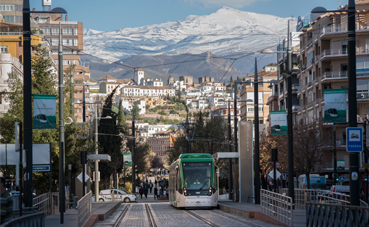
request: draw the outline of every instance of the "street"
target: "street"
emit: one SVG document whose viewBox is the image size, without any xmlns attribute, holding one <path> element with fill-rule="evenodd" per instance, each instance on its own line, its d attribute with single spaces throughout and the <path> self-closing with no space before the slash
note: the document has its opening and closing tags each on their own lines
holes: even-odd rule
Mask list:
<svg viewBox="0 0 369 227">
<path fill-rule="evenodd" d="M 99 222 L 93 225 L 97 227 L 112 226 L 116 223 L 119 224 L 115 226 L 128 227 L 150 227 L 148 226 L 166 227 L 177 226 L 175 227 L 200 226 L 218 226 L 227 227 L 225 226 L 234 227 L 242 226 L 249 227 L 271 227 L 277 225 L 268 224 L 258 220 L 245 218 L 235 215 L 223 212 L 217 209 L 207 210 L 188 210 L 178 209 L 171 206 L 166 202 L 164 203 L 156 203 L 122 204 L 108 219 Z"/>
</svg>

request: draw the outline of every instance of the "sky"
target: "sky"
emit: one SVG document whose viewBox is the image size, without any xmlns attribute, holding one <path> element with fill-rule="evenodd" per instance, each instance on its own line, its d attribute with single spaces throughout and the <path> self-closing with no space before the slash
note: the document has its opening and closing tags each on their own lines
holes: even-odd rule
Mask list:
<svg viewBox="0 0 369 227">
<path fill-rule="evenodd" d="M 347 4 L 348 1 L 326 0 L 230 0 L 106 0 L 102 1 L 92 0 L 52 0 L 52 8 L 57 7 L 63 7 L 68 13 L 68 17 L 70 21 L 74 21 L 83 22 L 83 27 L 101 31 L 110 31 L 130 27 L 138 27 L 153 24 L 158 24 L 169 21 L 182 20 L 189 15 L 207 15 L 215 12 L 224 6 L 231 7 L 239 10 L 263 14 L 268 14 L 283 17 L 296 17 L 309 15 L 311 10 L 318 6 L 322 6 L 328 9 L 336 9 L 340 5 Z M 41 0 L 30 0 L 31 9 L 35 8 L 38 10 L 42 10 Z"/>
</svg>

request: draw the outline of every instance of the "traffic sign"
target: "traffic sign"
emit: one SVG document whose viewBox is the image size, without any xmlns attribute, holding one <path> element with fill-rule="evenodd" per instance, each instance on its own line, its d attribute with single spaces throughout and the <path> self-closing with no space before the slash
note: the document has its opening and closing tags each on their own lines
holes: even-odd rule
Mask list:
<svg viewBox="0 0 369 227">
<path fill-rule="evenodd" d="M 282 180 L 286 180 L 286 174 L 284 172 L 282 175 Z"/>
<path fill-rule="evenodd" d="M 269 185 L 272 186 L 274 185 L 273 180 L 271 178 L 269 181 Z"/>
<path fill-rule="evenodd" d="M 362 152 L 363 150 L 363 137 L 362 128 L 356 127 L 347 127 L 346 130 L 346 145 L 347 152 Z"/>
<path fill-rule="evenodd" d="M 46 171 L 50 171 L 50 166 L 48 165 L 36 165 L 38 166 L 33 166 L 33 172 L 39 172 Z"/>
<path fill-rule="evenodd" d="M 345 176 L 339 176 L 339 182 L 345 182 Z"/>
</svg>

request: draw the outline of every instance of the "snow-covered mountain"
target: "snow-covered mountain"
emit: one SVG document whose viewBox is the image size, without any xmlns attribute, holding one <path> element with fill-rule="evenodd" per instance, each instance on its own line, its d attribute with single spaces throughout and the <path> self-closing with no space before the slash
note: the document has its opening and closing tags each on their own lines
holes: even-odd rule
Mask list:
<svg viewBox="0 0 369 227">
<path fill-rule="evenodd" d="M 125 28 L 113 31 L 105 32 L 89 29 L 85 29 L 84 34 L 84 51 L 94 56 L 113 62 L 137 55 L 148 55 L 152 56 L 163 55 L 168 56 L 186 54 L 201 54 L 207 52 L 217 56 L 223 57 L 228 60 L 252 53 L 271 46 L 276 46 L 280 37 L 285 37 L 287 33 L 287 21 L 292 20 L 291 24 L 295 24 L 294 18 L 281 18 L 276 16 L 246 12 L 227 7 L 223 7 L 213 14 L 202 16 L 197 16 L 191 15 L 180 21 L 171 21 L 164 23 L 132 28 Z M 245 72 L 240 61 L 236 61 L 234 65 L 239 65 L 239 70 Z M 144 65 L 137 61 L 133 67 L 141 67 Z M 264 58 L 276 60 L 276 56 L 264 57 Z M 249 66 L 246 71 L 251 69 Z"/>
</svg>

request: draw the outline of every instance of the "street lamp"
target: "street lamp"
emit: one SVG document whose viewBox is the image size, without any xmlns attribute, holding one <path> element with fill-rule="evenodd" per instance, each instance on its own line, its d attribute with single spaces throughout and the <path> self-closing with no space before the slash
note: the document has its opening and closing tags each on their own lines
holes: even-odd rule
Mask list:
<svg viewBox="0 0 369 227">
<path fill-rule="evenodd" d="M 24 0 L 23 3 L 23 58 L 24 62 L 23 83 L 24 87 L 23 94 L 23 103 L 24 115 L 23 119 L 24 125 L 24 149 L 26 150 L 27 170 L 27 188 L 26 195 L 27 193 L 26 207 L 32 207 L 33 200 L 32 195 L 32 178 L 33 166 L 32 135 L 32 86 L 31 63 L 31 36 L 30 13 L 47 13 L 66 14 L 67 12 L 62 8 L 57 7 L 50 11 L 30 11 L 30 5 L 29 0 Z M 60 202 L 60 210 L 61 218 L 60 223 L 63 224 L 64 220 L 63 213 L 65 209 L 65 198 L 64 177 L 65 173 L 64 166 L 64 162 L 65 158 L 64 153 L 64 141 L 60 138 L 60 144 L 62 144 L 60 151 Z M 64 136 L 64 120 L 65 119 L 61 118 L 59 127 L 61 134 L 60 136 Z M 63 88 L 59 86 L 59 94 L 62 90 L 63 93 Z M 63 73 L 58 77 L 63 79 Z M 59 68 L 59 73 L 63 70 Z"/>
<path fill-rule="evenodd" d="M 100 118 L 98 117 L 97 106 L 95 106 L 95 154 L 98 154 L 98 119 L 112 119 L 112 117 L 111 116 L 101 117 Z M 95 202 L 99 201 L 98 200 L 99 190 L 99 181 L 98 176 L 99 168 L 98 164 L 99 160 L 95 160 Z M 96 102 L 92 104 L 102 104 L 102 102 L 98 101 L 94 101 Z M 85 181 L 84 183 L 83 181 L 83 189 L 84 187 Z"/>
<path fill-rule="evenodd" d="M 291 40 L 290 27 L 289 22 L 288 20 L 287 47 L 287 115 L 288 137 L 288 190 L 288 194 L 292 199 L 294 202 L 294 180 L 293 159 L 293 132 L 292 109 L 292 59 Z M 264 54 L 279 53 L 286 53 L 286 51 L 273 51 L 269 49 L 265 49 L 260 52 Z"/>
<path fill-rule="evenodd" d="M 258 81 L 257 68 L 257 59 L 255 56 L 255 64 L 254 81 L 249 80 L 245 81 L 236 80 L 235 83 L 253 83 L 254 85 L 254 113 L 255 135 L 255 156 L 254 161 L 255 165 L 254 169 L 255 173 L 255 204 L 260 204 L 260 162 L 259 141 L 259 122 L 258 93 L 258 89 L 259 83 L 278 83 L 278 81 L 277 80 L 273 80 L 262 82 L 264 81 Z"/>
<path fill-rule="evenodd" d="M 349 114 L 348 119 L 349 127 L 357 127 L 357 101 L 356 94 L 357 90 L 356 77 L 356 58 L 355 21 L 356 21 L 355 16 L 355 0 L 348 0 L 348 10 L 327 10 L 323 7 L 317 7 L 312 10 L 311 13 L 343 12 L 347 12 L 348 23 L 347 21 L 348 44 L 348 100 Z M 350 178 L 350 204 L 355 206 L 359 206 L 360 204 L 359 181 L 354 179 Z M 359 154 L 356 152 L 350 152 L 349 161 L 350 165 L 349 170 L 351 176 L 354 172 L 359 173 Z"/>
</svg>

